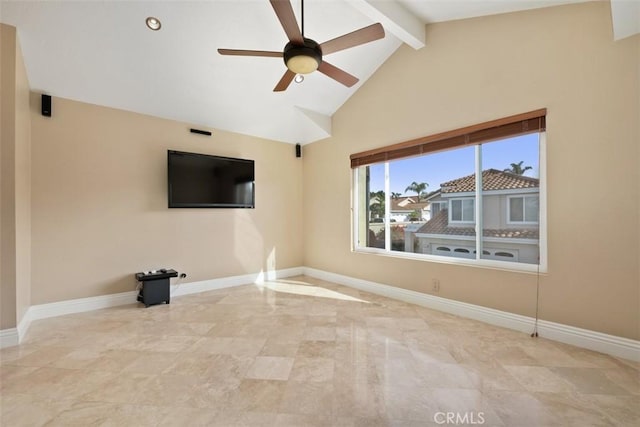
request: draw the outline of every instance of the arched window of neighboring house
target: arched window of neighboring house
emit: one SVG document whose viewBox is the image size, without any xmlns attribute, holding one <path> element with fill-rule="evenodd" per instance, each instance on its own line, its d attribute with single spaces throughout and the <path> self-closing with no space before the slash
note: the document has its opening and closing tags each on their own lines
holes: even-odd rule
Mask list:
<svg viewBox="0 0 640 427">
<path fill-rule="evenodd" d="M 441 251 L 449 251 L 449 252 L 451 251 L 450 248 L 442 246 L 438 247 L 437 246 L 436 250 Z"/>
<path fill-rule="evenodd" d="M 497 252 L 496 251 L 495 256 L 501 257 L 505 257 L 512 258 L 515 256 L 513 254 L 506 252 Z"/>
<path fill-rule="evenodd" d="M 463 253 L 470 253 L 468 249 L 460 248 L 456 248 L 454 251 L 454 252 Z"/>
</svg>

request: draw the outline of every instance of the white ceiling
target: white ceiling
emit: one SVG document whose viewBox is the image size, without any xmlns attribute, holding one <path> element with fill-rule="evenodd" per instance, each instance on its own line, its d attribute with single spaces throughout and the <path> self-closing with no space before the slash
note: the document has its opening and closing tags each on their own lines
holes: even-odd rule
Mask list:
<svg viewBox="0 0 640 427">
<path fill-rule="evenodd" d="M 468 0 L 305 0 L 305 35 L 320 43 L 380 21 L 387 31 L 384 39 L 325 56 L 325 60 L 360 78 L 360 83 L 349 89 L 318 72 L 308 75 L 302 84 L 292 83 L 287 91 L 278 93 L 272 91 L 286 69 L 281 58 L 220 56 L 215 49 L 220 48 L 281 51 L 288 40 L 268 0 L 184 1 L 155 2 L 147 1 L 0 1 L 0 21 L 17 27 L 32 90 L 57 96 L 185 122 L 197 127 L 219 129 L 292 143 L 310 143 L 331 135 L 331 116 L 403 42 L 417 48 L 424 44 L 424 24 L 581 1 L 577 0 L 506 0 L 490 1 Z M 147 16 L 157 16 L 162 22 L 162 30 L 154 33 L 145 27 Z M 300 1 L 292 0 L 293 8 L 300 23 Z"/>
</svg>

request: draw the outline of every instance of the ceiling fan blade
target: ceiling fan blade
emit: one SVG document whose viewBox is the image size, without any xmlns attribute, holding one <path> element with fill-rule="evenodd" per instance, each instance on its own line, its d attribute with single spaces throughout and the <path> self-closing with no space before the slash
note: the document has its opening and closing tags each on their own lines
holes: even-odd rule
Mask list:
<svg viewBox="0 0 640 427">
<path fill-rule="evenodd" d="M 222 55 L 245 56 L 273 57 L 282 57 L 284 53 L 280 52 L 270 51 L 248 50 L 228 49 L 218 49 L 218 53 Z"/>
<path fill-rule="evenodd" d="M 288 69 L 287 70 L 281 79 L 276 86 L 273 91 L 278 92 L 286 90 L 297 74 L 293 72 Z"/>
<path fill-rule="evenodd" d="M 368 43 L 369 42 L 384 38 L 385 34 L 384 30 L 381 24 L 377 23 L 325 42 L 320 45 L 323 55 L 325 55 L 349 48 Z"/>
<path fill-rule="evenodd" d="M 297 44 L 303 44 L 303 38 L 294 13 L 293 9 L 289 0 L 269 0 L 286 34 L 290 41 Z"/>
<path fill-rule="evenodd" d="M 318 68 L 318 71 L 346 86 L 351 87 L 357 83 L 359 79 L 352 75 L 324 61 L 323 61 Z"/>
</svg>

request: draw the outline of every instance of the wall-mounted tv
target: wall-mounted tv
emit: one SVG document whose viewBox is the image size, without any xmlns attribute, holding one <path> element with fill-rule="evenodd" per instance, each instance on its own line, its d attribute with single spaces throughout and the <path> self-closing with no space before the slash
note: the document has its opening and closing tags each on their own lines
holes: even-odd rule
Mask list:
<svg viewBox="0 0 640 427">
<path fill-rule="evenodd" d="M 255 208 L 255 185 L 254 160 L 249 160 L 168 150 L 168 208 Z"/>
</svg>

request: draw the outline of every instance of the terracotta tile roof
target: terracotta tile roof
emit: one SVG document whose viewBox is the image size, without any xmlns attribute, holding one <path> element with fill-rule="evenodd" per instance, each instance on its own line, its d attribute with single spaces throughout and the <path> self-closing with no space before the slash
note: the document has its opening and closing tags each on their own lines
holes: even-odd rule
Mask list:
<svg viewBox="0 0 640 427">
<path fill-rule="evenodd" d="M 424 224 L 416 233 L 427 234 L 451 235 L 460 236 L 475 236 L 475 231 L 474 227 L 450 227 L 448 224 L 448 210 L 443 209 L 433 218 Z M 537 228 L 517 229 L 483 229 L 483 237 L 510 238 L 535 239 L 539 239 L 539 231 Z"/>
<path fill-rule="evenodd" d="M 519 175 L 494 169 L 489 169 L 482 172 L 483 188 L 484 191 L 493 190 L 517 189 L 530 188 L 535 188 L 539 187 L 539 179 Z M 450 181 L 441 184 L 442 193 L 472 192 L 475 191 L 475 174 L 467 176 Z"/>
</svg>

